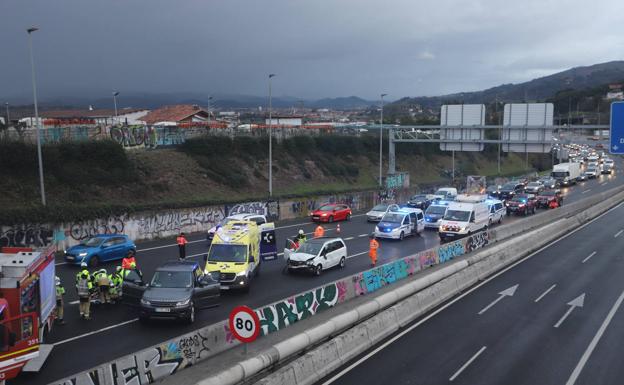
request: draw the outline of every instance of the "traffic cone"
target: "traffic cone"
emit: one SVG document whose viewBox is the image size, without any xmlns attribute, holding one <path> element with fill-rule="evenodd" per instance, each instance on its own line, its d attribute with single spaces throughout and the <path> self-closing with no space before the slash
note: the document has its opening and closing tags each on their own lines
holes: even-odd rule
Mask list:
<svg viewBox="0 0 624 385">
<path fill-rule="evenodd" d="M 341 224 L 337 224 L 336 233 L 340 233 L 341 232 L 340 225 Z"/>
</svg>

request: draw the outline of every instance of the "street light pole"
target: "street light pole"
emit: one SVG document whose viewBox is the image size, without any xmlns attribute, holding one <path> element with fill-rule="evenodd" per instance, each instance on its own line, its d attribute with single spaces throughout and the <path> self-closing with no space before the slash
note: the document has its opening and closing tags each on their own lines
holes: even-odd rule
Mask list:
<svg viewBox="0 0 624 385">
<path fill-rule="evenodd" d="M 208 123 L 210 123 L 211 104 L 211 102 L 213 98 L 213 96 L 209 96 L 208 101 Z"/>
<path fill-rule="evenodd" d="M 33 92 L 35 115 L 35 120 L 37 127 L 36 132 L 38 160 L 40 187 L 42 205 L 46 207 L 46 200 L 45 193 L 44 180 L 42 156 L 40 132 L 41 130 L 41 123 L 39 119 L 38 111 L 37 94 L 35 72 L 35 68 L 32 45 L 32 33 L 39 29 L 35 27 L 30 27 L 27 31 L 29 39 L 29 49 L 31 65 L 31 69 Z"/>
<path fill-rule="evenodd" d="M 383 156 L 382 158 L 383 150 L 383 112 L 384 100 L 383 98 L 388 95 L 384 93 L 380 95 L 381 101 L 381 107 L 380 128 L 380 132 L 379 153 L 379 183 L 380 189 L 382 186 L 382 162 Z"/>
<path fill-rule="evenodd" d="M 7 121 L 6 122 L 6 127 L 8 130 L 10 123 L 9 104 L 8 102 L 7 102 L 5 102 L 6 112 Z"/>
<path fill-rule="evenodd" d="M 269 74 L 268 79 L 269 77 L 269 197 L 272 197 L 273 188 L 272 183 L 272 83 L 271 79 L 277 75 L 274 74 Z"/>
<path fill-rule="evenodd" d="M 118 116 L 117 103 L 116 98 L 119 94 L 119 92 L 118 91 L 114 91 L 113 94 L 114 107 L 115 119 L 116 123 L 118 120 Z"/>
</svg>

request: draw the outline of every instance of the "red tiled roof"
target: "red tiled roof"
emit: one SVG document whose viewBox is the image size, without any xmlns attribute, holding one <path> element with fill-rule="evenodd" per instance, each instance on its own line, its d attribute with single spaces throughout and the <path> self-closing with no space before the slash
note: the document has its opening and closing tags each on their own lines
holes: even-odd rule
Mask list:
<svg viewBox="0 0 624 385">
<path fill-rule="evenodd" d="M 173 105 L 171 106 L 165 106 L 152 111 L 141 119 L 148 124 L 153 124 L 159 122 L 179 122 L 197 114 L 207 119 L 208 115 L 208 112 L 200 107 L 193 105 Z"/>
<path fill-rule="evenodd" d="M 79 110 L 75 109 L 73 110 L 51 110 L 41 111 L 40 116 L 44 118 L 87 118 L 110 117 L 115 116 L 115 111 L 113 110 L 102 109 L 96 110 Z M 125 108 L 118 110 L 118 114 L 121 115 L 148 110 L 144 108 Z"/>
</svg>

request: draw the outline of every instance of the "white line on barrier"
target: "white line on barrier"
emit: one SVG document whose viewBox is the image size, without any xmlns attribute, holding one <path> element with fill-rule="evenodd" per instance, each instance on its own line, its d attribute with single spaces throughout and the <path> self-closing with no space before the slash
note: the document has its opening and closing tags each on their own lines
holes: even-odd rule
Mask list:
<svg viewBox="0 0 624 385">
<path fill-rule="evenodd" d="M 584 263 L 591 258 L 596 254 L 596 251 L 593 252 L 588 256 L 584 259 L 583 258 L 582 263 Z"/>
<path fill-rule="evenodd" d="M 537 298 L 533 301 L 536 303 L 538 302 L 544 297 L 551 291 L 556 287 L 556 284 L 554 284 L 549 288 L 542 294 Z"/>
<path fill-rule="evenodd" d="M 121 326 L 132 323 L 138 321 L 138 317 L 118 324 L 113 325 L 100 329 L 87 333 L 77 336 L 66 339 L 52 344 L 54 346 L 58 346 L 72 341 L 96 334 Z"/>
<path fill-rule="evenodd" d="M 448 380 L 451 382 L 455 380 L 474 360 L 481 354 L 486 350 L 486 346 L 484 346 L 474 355 Z"/>
<path fill-rule="evenodd" d="M 614 236 L 616 238 L 624 232 L 624 230 L 621 230 L 617 232 Z"/>
<path fill-rule="evenodd" d="M 559 238 L 544 246 L 527 256 L 498 272 L 442 306 L 436 310 L 393 337 L 364 356 L 323 383 L 323 385 L 328 385 L 334 382 L 356 367 L 410 332 L 438 314 L 494 279 L 524 262 L 548 248 L 556 244 L 589 225 L 606 215 L 612 211 L 621 207 L 623 203 L 621 203 L 616 206 L 606 211 L 597 217 L 575 229 L 563 235 Z"/>
<path fill-rule="evenodd" d="M 586 363 L 590 357 L 612 319 L 624 300 L 624 290 L 618 298 L 610 310 L 610 311 L 598 330 L 579 361 L 577 365 L 571 374 L 565 385 L 573 385 L 578 378 Z"/>
</svg>

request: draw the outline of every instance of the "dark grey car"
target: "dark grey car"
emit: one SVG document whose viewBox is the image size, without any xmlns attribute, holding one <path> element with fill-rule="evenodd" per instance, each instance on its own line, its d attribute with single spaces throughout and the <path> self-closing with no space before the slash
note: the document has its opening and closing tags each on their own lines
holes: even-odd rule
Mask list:
<svg viewBox="0 0 624 385">
<path fill-rule="evenodd" d="M 196 310 L 217 306 L 220 298 L 220 284 L 204 273 L 198 263 L 189 261 L 181 261 L 177 262 L 169 262 L 157 268 L 150 282 L 146 283 L 136 274 L 131 273 L 127 275 L 122 284 L 122 301 L 127 304 L 139 307 L 139 320 L 144 321 L 152 318 L 171 319 L 181 319 L 190 323 L 194 323 Z"/>
</svg>

